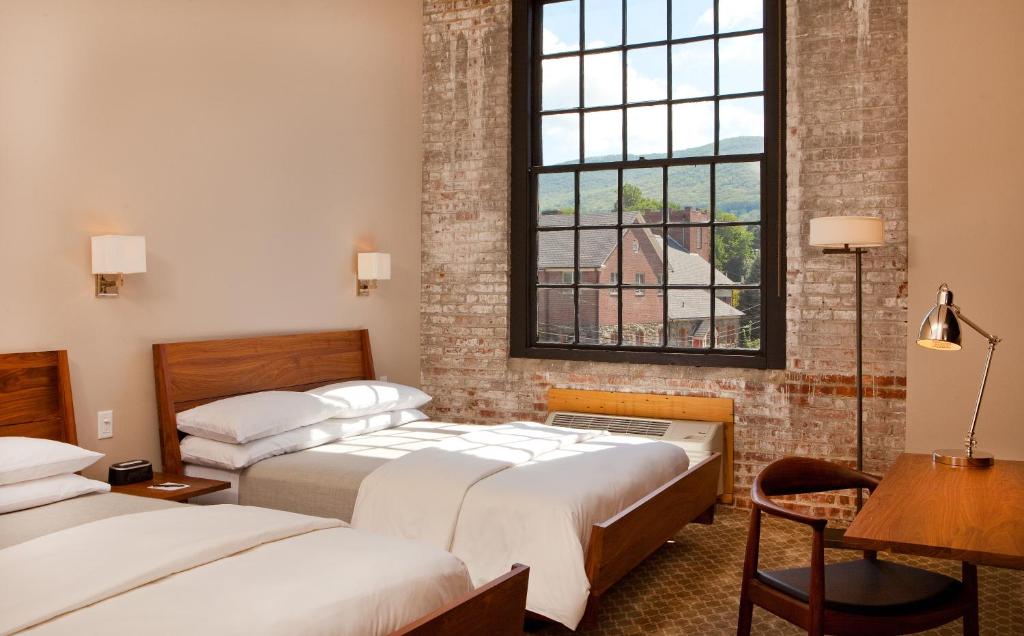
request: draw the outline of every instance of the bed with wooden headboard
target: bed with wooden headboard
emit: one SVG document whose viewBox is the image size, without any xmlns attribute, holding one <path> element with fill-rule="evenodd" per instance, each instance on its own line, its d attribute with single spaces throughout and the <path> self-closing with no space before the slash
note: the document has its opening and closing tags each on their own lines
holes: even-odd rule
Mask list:
<svg viewBox="0 0 1024 636">
<path fill-rule="evenodd" d="M 63 350 L 50 351 L 0 354 L 0 436 L 14 436 L 50 439 L 78 445 L 67 352 Z"/>
<path fill-rule="evenodd" d="M 67 351 L 52 351 L 0 354 L 0 437 L 33 437 L 77 444 L 77 440 Z M 298 390 L 306 384 L 318 384 L 316 378 L 331 381 L 373 376 L 372 363 L 368 356 L 368 339 L 364 344 L 358 332 L 344 335 L 310 335 L 278 342 L 289 346 L 275 349 L 260 342 L 249 354 L 265 363 L 272 360 L 276 375 L 261 376 L 259 368 L 247 367 L 229 353 L 221 359 L 224 366 L 263 382 L 272 382 L 275 377 L 288 384 L 297 376 L 304 379 L 289 385 Z M 506 636 L 520 634 L 524 614 L 529 567 L 517 564 L 507 573 L 393 632 L 390 636 L 457 636 L 467 633 L 490 633 Z M 15 543 L 107 517 L 156 510 L 181 504 L 117 494 L 100 494 L 5 514 L 6 530 L 27 521 L 42 534 L 23 537 Z M 283 355 L 284 348 L 301 350 L 308 353 L 330 351 L 310 366 L 310 359 L 305 356 Z M 215 382 L 209 385 L 209 391 L 232 391 L 230 383 Z M 119 499 L 117 505 L 108 498 Z"/>
<path fill-rule="evenodd" d="M 357 330 L 159 344 L 153 346 L 161 444 L 164 471 L 181 471 L 182 464 L 176 413 L 221 398 L 266 390 L 305 390 L 348 379 L 372 379 L 374 375 L 368 330 Z M 718 453 L 657 488 L 616 516 L 594 525 L 586 552 L 586 571 L 592 587 L 584 622 L 593 622 L 599 598 L 605 591 L 690 522 L 712 523 L 722 458 Z M 676 396 L 666 401 L 657 399 L 645 410 L 631 403 L 618 412 L 642 415 L 688 414 L 705 413 L 715 421 L 732 421 L 732 400 Z M 578 394 L 553 393 L 561 409 L 573 402 L 579 411 L 608 412 L 608 400 L 598 404 Z"/>
</svg>

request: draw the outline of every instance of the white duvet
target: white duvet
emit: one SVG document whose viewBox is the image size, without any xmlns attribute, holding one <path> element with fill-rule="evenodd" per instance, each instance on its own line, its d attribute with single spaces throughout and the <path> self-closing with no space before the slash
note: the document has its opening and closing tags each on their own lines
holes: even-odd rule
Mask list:
<svg viewBox="0 0 1024 636">
<path fill-rule="evenodd" d="M 214 633 L 223 634 L 384 634 L 410 622 L 472 590 L 464 565 L 443 551 L 354 530 L 337 521 L 259 508 L 228 505 L 178 508 L 113 517 L 74 527 L 0 550 L 0 635 L 25 629 L 34 634 L 81 634 L 110 632 L 112 627 L 149 634 Z"/>
<path fill-rule="evenodd" d="M 512 423 L 452 438 L 432 448 L 418 450 L 383 465 L 364 479 L 358 494 L 352 526 L 446 548 L 466 563 L 475 586 L 500 575 L 518 562 L 532 567 L 526 608 L 575 629 L 583 615 L 590 589 L 583 562 L 592 525 L 614 515 L 688 468 L 689 460 L 683 450 L 667 443 L 524 423 Z"/>
</svg>

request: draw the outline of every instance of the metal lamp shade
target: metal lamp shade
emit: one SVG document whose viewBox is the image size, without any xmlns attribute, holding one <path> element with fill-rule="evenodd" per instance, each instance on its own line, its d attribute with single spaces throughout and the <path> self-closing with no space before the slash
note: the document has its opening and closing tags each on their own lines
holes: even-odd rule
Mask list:
<svg viewBox="0 0 1024 636">
<path fill-rule="evenodd" d="M 936 305 L 931 308 L 922 321 L 917 341 L 917 345 L 930 349 L 946 351 L 955 351 L 961 349 L 961 330 L 959 321 L 952 307 L 952 293 L 947 286 L 943 284 L 938 293 Z"/>
</svg>

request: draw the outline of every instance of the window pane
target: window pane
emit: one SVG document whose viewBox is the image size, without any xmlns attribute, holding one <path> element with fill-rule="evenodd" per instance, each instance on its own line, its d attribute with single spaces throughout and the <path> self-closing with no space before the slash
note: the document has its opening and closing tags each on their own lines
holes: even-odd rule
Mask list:
<svg viewBox="0 0 1024 636">
<path fill-rule="evenodd" d="M 755 153 L 763 152 L 764 142 L 764 125 L 763 98 L 759 97 L 735 99 L 721 100 L 719 110 L 719 154 L 732 154 Z"/>
<path fill-rule="evenodd" d="M 634 107 L 627 109 L 627 159 L 664 157 L 667 152 L 667 106 L 646 106 L 644 107 Z"/>
<path fill-rule="evenodd" d="M 622 199 L 624 224 L 637 223 L 661 223 L 663 219 L 663 172 L 661 168 L 638 169 L 624 170 Z"/>
<path fill-rule="evenodd" d="M 543 54 L 579 50 L 579 5 L 578 0 L 567 0 L 567 1 L 544 5 L 543 18 Z"/>
<path fill-rule="evenodd" d="M 543 284 L 557 284 L 572 283 L 573 279 L 565 280 L 565 272 L 572 273 L 574 261 L 574 231 L 569 230 L 565 231 L 547 231 L 538 233 L 537 244 L 538 248 L 537 265 L 537 282 Z"/>
<path fill-rule="evenodd" d="M 710 346 L 710 293 L 705 290 L 668 290 L 669 346 L 679 348 L 706 348 Z"/>
<path fill-rule="evenodd" d="M 663 306 L 664 298 L 658 295 L 655 290 L 631 289 L 623 289 L 621 296 L 623 307 L 622 319 L 623 323 L 622 338 L 624 346 L 660 346 L 662 342 L 663 320 Z"/>
<path fill-rule="evenodd" d="M 544 59 L 542 66 L 543 89 L 542 108 L 546 110 L 552 110 L 579 107 L 579 59 L 575 57 Z"/>
<path fill-rule="evenodd" d="M 763 40 L 760 34 L 746 36 L 726 38 L 719 40 L 719 94 L 725 94 L 761 91 L 763 87 Z"/>
<path fill-rule="evenodd" d="M 758 225 L 722 226 L 714 228 L 715 244 L 715 285 L 726 285 L 734 283 L 745 284 L 758 284 L 760 280 L 761 261 L 760 240 L 760 229 Z"/>
<path fill-rule="evenodd" d="M 715 154 L 713 145 L 715 125 L 714 103 L 709 101 L 673 105 L 673 157 L 708 156 Z"/>
<path fill-rule="evenodd" d="M 575 114 L 564 114 L 562 115 L 551 115 L 542 117 L 542 138 L 543 164 L 548 165 L 571 162 L 579 162 L 579 116 Z"/>
<path fill-rule="evenodd" d="M 762 28 L 762 0 L 719 0 L 719 32 L 726 32 Z"/>
<path fill-rule="evenodd" d="M 617 52 L 584 55 L 584 106 L 590 107 L 622 104 L 622 52 Z"/>
<path fill-rule="evenodd" d="M 755 289 L 716 290 L 716 346 L 721 348 L 755 350 L 760 349 L 761 335 L 761 314 L 760 291 Z"/>
<path fill-rule="evenodd" d="M 711 228 L 706 226 L 669 227 L 668 257 L 669 265 L 669 273 L 668 280 L 669 284 L 704 285 L 709 284 L 711 275 L 710 256 L 710 244 Z"/>
<path fill-rule="evenodd" d="M 574 202 L 575 196 L 574 177 L 573 173 L 538 174 L 537 197 L 538 226 L 542 227 L 559 226 L 572 226 L 574 218 Z"/>
<path fill-rule="evenodd" d="M 622 159 L 622 112 L 619 110 L 590 112 L 584 114 L 584 124 L 585 162 L 618 161 Z"/>
<path fill-rule="evenodd" d="M 587 0 L 585 12 L 585 27 L 586 48 L 591 49 L 617 45 L 621 44 L 622 38 L 621 12 L 622 6 L 622 0 Z"/>
<path fill-rule="evenodd" d="M 617 345 L 618 328 L 618 296 L 614 290 L 604 289 L 583 288 L 579 290 L 579 321 L 580 343 L 594 345 Z"/>
<path fill-rule="evenodd" d="M 711 40 L 672 46 L 672 98 L 677 99 L 710 96 L 714 94 L 714 44 Z"/>
<path fill-rule="evenodd" d="M 537 342 L 546 343 L 574 343 L 575 322 L 573 289 L 562 289 L 540 288 L 537 292 Z"/>
<path fill-rule="evenodd" d="M 667 47 L 651 47 L 627 51 L 627 101 L 632 102 L 651 101 L 667 99 Z"/>
<path fill-rule="evenodd" d="M 719 164 L 716 168 L 716 221 L 759 221 L 761 199 L 760 162 L 744 162 L 732 164 Z"/>
<path fill-rule="evenodd" d="M 579 236 L 580 244 L 580 282 L 584 284 L 614 284 L 612 279 L 616 276 L 618 269 L 617 256 L 616 229 L 602 229 L 600 230 L 580 230 Z"/>
<path fill-rule="evenodd" d="M 622 263 L 622 282 L 624 286 L 659 285 L 663 275 L 662 256 L 662 228 L 627 228 L 622 231 L 622 244 L 623 248 Z M 657 295 L 657 290 L 646 290 L 645 294 Z M 624 291 L 626 295 L 634 294 L 638 290 Z"/>
<path fill-rule="evenodd" d="M 618 223 L 618 172 L 613 170 L 589 171 L 580 173 L 580 221 L 582 225 L 613 225 Z"/>
<path fill-rule="evenodd" d="M 673 166 L 668 168 L 668 193 L 670 214 L 669 223 L 701 223 L 709 221 L 710 195 L 710 167 L 706 165 L 694 165 L 690 166 Z"/>
<path fill-rule="evenodd" d="M 667 0 L 627 0 L 626 11 L 627 33 L 627 43 L 632 44 L 664 40 L 667 39 Z"/>
<path fill-rule="evenodd" d="M 672 0 L 672 38 L 677 39 L 712 34 L 714 29 L 713 12 L 713 0 Z"/>
</svg>

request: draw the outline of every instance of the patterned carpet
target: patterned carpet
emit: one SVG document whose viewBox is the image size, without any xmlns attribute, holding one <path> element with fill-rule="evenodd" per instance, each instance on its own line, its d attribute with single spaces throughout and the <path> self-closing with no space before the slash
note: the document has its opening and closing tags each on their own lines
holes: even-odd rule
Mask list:
<svg viewBox="0 0 1024 636">
<path fill-rule="evenodd" d="M 614 587 L 604 599 L 597 630 L 579 630 L 577 634 L 644 634 L 727 635 L 735 634 L 738 605 L 738 596 L 748 521 L 748 511 L 719 507 L 713 526 L 690 525 L 683 529 L 674 543 L 667 544 Z M 1024 635 L 1024 571 L 979 567 L 981 633 L 985 635 Z M 802 526 L 764 516 L 761 549 L 761 567 L 769 569 L 808 565 L 811 531 Z M 755 608 L 752 634 L 799 634 L 804 632 L 759 608 Z M 883 554 L 881 558 L 888 558 L 941 572 L 959 578 L 961 564 L 940 560 Z M 563 627 L 547 625 L 529 630 L 533 634 L 552 636 L 573 633 Z M 925 633 L 946 635 L 963 634 L 958 621 Z M 843 560 L 856 553 L 828 550 L 825 558 L 830 561 Z"/>
</svg>

